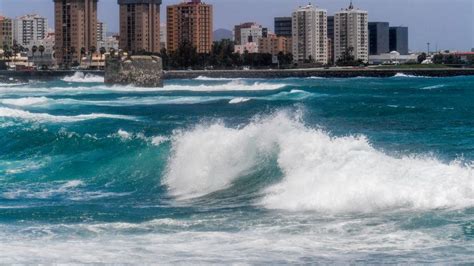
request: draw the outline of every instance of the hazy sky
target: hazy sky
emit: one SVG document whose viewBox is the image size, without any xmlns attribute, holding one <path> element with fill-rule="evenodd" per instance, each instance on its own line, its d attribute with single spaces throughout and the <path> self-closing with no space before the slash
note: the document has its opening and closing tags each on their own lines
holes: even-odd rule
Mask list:
<svg viewBox="0 0 474 266">
<path fill-rule="evenodd" d="M 468 50 L 474 47 L 474 0 L 354 0 L 355 6 L 369 11 L 369 21 L 387 21 L 396 26 L 401 25 L 409 27 L 410 39 L 410 50 L 426 50 L 426 43 L 431 42 L 433 50 L 438 45 L 439 49 Z M 316 1 L 310 0 L 207 0 L 206 2 L 214 5 L 214 29 L 222 28 L 231 29 L 234 24 L 247 21 L 254 21 L 273 29 L 273 16 L 289 16 L 294 9 L 309 2 L 328 10 L 330 15 L 341 8 L 348 6 L 349 0 L 320 0 Z M 53 25 L 53 0 L 0 0 L 0 13 L 7 16 L 14 17 L 27 13 L 34 12 L 48 17 L 51 29 Z M 110 31 L 118 32 L 118 8 L 116 0 L 99 0 L 99 19 L 107 23 Z M 163 0 L 162 13 L 162 20 L 166 19 L 164 6 L 179 2 L 182 0 Z"/>
</svg>

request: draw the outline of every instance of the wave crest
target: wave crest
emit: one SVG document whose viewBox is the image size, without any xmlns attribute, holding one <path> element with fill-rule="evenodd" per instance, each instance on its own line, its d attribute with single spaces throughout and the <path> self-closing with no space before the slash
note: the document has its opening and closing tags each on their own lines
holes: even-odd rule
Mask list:
<svg viewBox="0 0 474 266">
<path fill-rule="evenodd" d="M 104 81 L 104 77 L 99 76 L 91 74 L 85 74 L 82 72 L 75 72 L 74 75 L 65 77 L 61 80 L 67 82 L 87 83 L 103 83 Z"/>
<path fill-rule="evenodd" d="M 393 157 L 375 149 L 364 136 L 332 137 L 324 131 L 307 127 L 297 120 L 284 113 L 279 113 L 237 129 L 225 127 L 222 123 L 207 125 L 201 125 L 190 131 L 175 134 L 172 141 L 173 152 L 169 162 L 164 183 L 168 186 L 170 193 L 179 199 L 188 199 L 202 196 L 231 187 L 236 180 L 250 173 L 261 164 L 270 162 L 261 159 L 273 154 L 277 156 L 277 163 L 285 177 L 280 182 L 264 189 L 260 204 L 269 209 L 300 210 L 311 210 L 329 212 L 369 212 L 387 209 L 407 208 L 422 209 L 449 208 L 460 208 L 474 205 L 474 181 L 472 165 L 462 165 L 457 162 L 446 164 L 435 159 L 411 156 Z"/>
</svg>

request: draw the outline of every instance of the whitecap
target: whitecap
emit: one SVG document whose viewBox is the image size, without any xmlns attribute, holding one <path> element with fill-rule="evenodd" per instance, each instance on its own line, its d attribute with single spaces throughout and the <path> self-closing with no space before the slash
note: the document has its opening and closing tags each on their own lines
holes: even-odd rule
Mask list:
<svg viewBox="0 0 474 266">
<path fill-rule="evenodd" d="M 282 181 L 265 189 L 260 204 L 269 209 L 280 209 L 296 211 L 305 210 L 332 212 L 371 212 L 381 210 L 401 208 L 424 209 L 449 208 L 462 208 L 474 205 L 473 167 L 458 162 L 444 163 L 434 158 L 408 155 L 399 157 L 390 156 L 374 148 L 364 136 L 333 137 L 321 130 L 309 128 L 284 113 L 280 113 L 238 128 L 229 128 L 222 124 L 201 125 L 192 130 L 176 133 L 172 139 L 172 152 L 164 182 L 169 187 L 169 193 L 179 199 L 188 199 L 202 196 L 231 187 L 236 180 L 253 172 L 271 155 L 276 155 L 278 166 L 284 175 Z"/>
<path fill-rule="evenodd" d="M 234 98 L 229 101 L 229 104 L 237 104 L 246 102 L 250 100 L 249 98 L 239 97 L 235 98 Z"/>
<path fill-rule="evenodd" d="M 43 122 L 58 122 L 56 123 L 64 122 L 66 123 L 83 121 L 88 120 L 105 118 L 110 119 L 114 119 L 131 120 L 135 119 L 134 117 L 122 115 L 104 114 L 98 113 L 75 115 L 77 116 L 71 116 L 53 115 L 45 113 L 34 113 L 22 110 L 7 108 L 0 107 L 0 117 L 3 117 L 21 119 L 30 121 Z"/>
<path fill-rule="evenodd" d="M 75 72 L 74 75 L 66 77 L 65 76 L 62 80 L 66 82 L 86 83 L 103 83 L 104 81 L 104 77 L 99 76 L 91 74 L 85 74 L 82 72 Z"/>
</svg>

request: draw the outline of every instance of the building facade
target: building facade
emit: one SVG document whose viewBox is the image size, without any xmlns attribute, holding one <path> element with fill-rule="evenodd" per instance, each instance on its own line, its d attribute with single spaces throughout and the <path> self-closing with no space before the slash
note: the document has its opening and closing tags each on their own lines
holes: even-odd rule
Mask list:
<svg viewBox="0 0 474 266">
<path fill-rule="evenodd" d="M 389 30 L 389 47 L 390 51 L 396 51 L 400 53 L 401 55 L 405 55 L 409 54 L 408 41 L 408 27 L 390 27 Z"/>
<path fill-rule="evenodd" d="M 160 34 L 160 6 L 162 2 L 161 0 L 118 0 L 118 4 L 120 5 L 120 43 L 119 48 L 133 54 L 145 52 L 158 53 L 160 52 L 161 45 Z"/>
<path fill-rule="evenodd" d="M 292 17 L 275 17 L 274 20 L 274 30 L 276 35 L 280 37 L 284 37 L 291 38 L 292 36 Z"/>
<path fill-rule="evenodd" d="M 266 53 L 274 55 L 278 55 L 280 52 L 284 54 L 287 54 L 292 52 L 291 45 L 291 38 L 284 37 L 282 36 L 278 36 L 275 34 L 268 34 L 267 37 L 264 37 L 259 40 L 258 47 L 258 52 L 261 53 Z"/>
<path fill-rule="evenodd" d="M 198 53 L 210 53 L 213 41 L 213 6 L 205 3 L 200 0 L 193 0 L 189 2 L 185 2 L 175 5 L 167 6 L 167 49 L 170 51 L 176 51 L 180 45 L 187 42 L 188 43 L 195 47 Z"/>
<path fill-rule="evenodd" d="M 378 55 L 388 53 L 390 52 L 389 47 L 389 22 L 369 22 L 368 26 L 369 30 L 369 55 Z"/>
<path fill-rule="evenodd" d="M 166 24 L 161 24 L 160 27 L 160 44 L 162 50 L 164 48 L 167 49 L 167 28 Z"/>
<path fill-rule="evenodd" d="M 327 12 L 326 10 L 315 8 L 310 4 L 300 8 L 293 12 L 292 21 L 292 48 L 294 61 L 303 61 L 307 60 L 322 64 L 328 64 L 328 57 L 327 24 Z"/>
<path fill-rule="evenodd" d="M 105 41 L 107 36 L 107 25 L 103 22 L 98 22 L 97 25 L 97 43 L 96 47 L 100 48 Z"/>
<path fill-rule="evenodd" d="M 62 67 L 68 67 L 72 64 L 78 64 L 81 60 L 81 50 L 85 50 L 88 53 L 93 50 L 97 50 L 97 6 L 98 0 L 53 0 L 55 5 L 55 55 L 58 65 Z"/>
<path fill-rule="evenodd" d="M 328 35 L 327 33 L 328 39 L 328 62 L 331 66 L 332 65 L 335 63 L 334 46 L 334 16 L 328 16 L 327 19 L 327 29 Z"/>
<path fill-rule="evenodd" d="M 38 15 L 34 14 L 30 14 L 28 15 L 22 16 L 15 19 L 13 23 L 13 30 L 14 40 L 17 44 L 25 47 L 29 45 L 31 41 L 36 41 L 44 39 L 46 37 L 48 28 L 47 19 Z"/>
<path fill-rule="evenodd" d="M 39 40 L 35 40 L 31 41 L 27 47 L 29 51 L 28 56 L 30 62 L 37 66 L 45 66 L 50 67 L 56 64 L 54 56 L 55 38 L 55 33 L 48 33 L 45 38 Z"/>
<path fill-rule="evenodd" d="M 334 24 L 334 52 L 336 61 L 342 58 L 344 54 L 350 51 L 355 60 L 360 60 L 364 62 L 368 62 L 368 12 L 354 8 L 352 1 L 350 5 L 347 9 L 343 9 L 335 13 Z"/>
<path fill-rule="evenodd" d="M 13 23 L 12 19 L 0 16 L 0 49 L 2 49 L 5 47 L 11 48 L 13 45 Z"/>
</svg>

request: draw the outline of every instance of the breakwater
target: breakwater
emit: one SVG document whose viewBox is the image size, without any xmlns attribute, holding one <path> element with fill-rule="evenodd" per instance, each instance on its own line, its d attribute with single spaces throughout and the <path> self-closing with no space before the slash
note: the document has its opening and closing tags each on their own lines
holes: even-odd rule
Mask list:
<svg viewBox="0 0 474 266">
<path fill-rule="evenodd" d="M 469 76 L 474 75 L 474 68 L 457 69 L 453 68 L 419 69 L 415 68 L 411 69 L 373 69 L 367 68 L 359 69 L 337 68 L 323 69 L 319 68 L 317 69 L 299 69 L 277 70 L 205 70 L 179 71 L 165 71 L 163 75 L 163 79 L 191 79 L 203 76 L 214 78 L 273 78 L 306 77 L 346 78 L 357 77 L 390 77 L 401 74 L 417 76 L 438 77 L 463 76 Z M 0 71 L 0 80 L 7 80 L 11 78 L 18 80 L 41 79 L 52 79 L 72 75 L 79 70 L 64 70 L 59 71 L 53 70 L 48 71 Z M 79 71 L 85 74 L 91 74 L 101 76 L 105 75 L 103 71 Z"/>
</svg>

